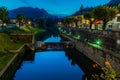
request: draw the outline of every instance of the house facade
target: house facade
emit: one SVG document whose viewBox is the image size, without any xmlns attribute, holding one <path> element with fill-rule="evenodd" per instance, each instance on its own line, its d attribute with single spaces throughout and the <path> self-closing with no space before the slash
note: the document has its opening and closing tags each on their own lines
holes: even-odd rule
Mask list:
<svg viewBox="0 0 120 80">
<path fill-rule="evenodd" d="M 106 31 L 107 30 L 120 31 L 120 14 L 117 14 L 114 19 L 108 22 L 106 27 Z"/>
</svg>

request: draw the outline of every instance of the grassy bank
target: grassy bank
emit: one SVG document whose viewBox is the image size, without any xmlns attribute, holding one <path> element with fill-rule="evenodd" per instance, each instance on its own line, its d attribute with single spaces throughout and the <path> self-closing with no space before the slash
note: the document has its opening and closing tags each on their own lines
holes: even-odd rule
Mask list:
<svg viewBox="0 0 120 80">
<path fill-rule="evenodd" d="M 9 50 L 15 50 L 20 48 L 24 43 L 20 42 L 15 42 L 10 38 L 9 34 L 12 33 L 32 33 L 36 35 L 45 31 L 44 29 L 38 29 L 30 26 L 28 27 L 14 28 L 8 29 L 2 32 L 0 32 L 0 72 L 2 70 L 14 55 L 14 54 L 9 53 Z"/>
<path fill-rule="evenodd" d="M 35 28 L 31 26 L 27 27 L 16 28 L 5 30 L 7 33 L 32 33 L 36 35 L 45 31 L 46 30 L 42 29 Z"/>
<path fill-rule="evenodd" d="M 45 31 L 44 29 L 38 29 L 31 26 L 27 27 L 22 27 L 21 30 L 22 30 L 29 33 L 34 33 L 36 35 Z"/>
<path fill-rule="evenodd" d="M 22 46 L 23 43 L 19 43 L 21 42 L 17 43 L 13 42 L 13 40 L 11 40 L 8 34 L 4 33 L 0 33 L 0 72 L 8 62 L 13 56 L 13 54 L 9 53 L 9 50 L 15 49 L 15 50 L 19 48 L 21 46 Z"/>
</svg>

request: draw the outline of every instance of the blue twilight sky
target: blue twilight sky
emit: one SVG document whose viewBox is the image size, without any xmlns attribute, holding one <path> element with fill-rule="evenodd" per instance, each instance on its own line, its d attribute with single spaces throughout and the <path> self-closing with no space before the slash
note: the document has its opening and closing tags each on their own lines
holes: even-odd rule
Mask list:
<svg viewBox="0 0 120 80">
<path fill-rule="evenodd" d="M 111 0 L 0 0 L 0 6 L 6 6 L 9 10 L 14 9 L 20 7 L 28 6 L 33 7 L 43 8 L 49 12 L 47 13 L 54 14 L 61 14 L 68 15 L 73 13 L 78 10 L 79 10 L 79 9 L 82 3 L 84 6 L 84 7 L 88 7 L 92 6 L 93 8 L 93 6 L 102 5 L 107 3 Z"/>
</svg>

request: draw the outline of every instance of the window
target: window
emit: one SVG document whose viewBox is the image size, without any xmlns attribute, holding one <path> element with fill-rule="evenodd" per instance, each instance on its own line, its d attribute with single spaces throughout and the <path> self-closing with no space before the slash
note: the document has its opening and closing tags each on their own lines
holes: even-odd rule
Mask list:
<svg viewBox="0 0 120 80">
<path fill-rule="evenodd" d="M 117 22 L 120 22 L 120 16 L 117 16 Z"/>
</svg>

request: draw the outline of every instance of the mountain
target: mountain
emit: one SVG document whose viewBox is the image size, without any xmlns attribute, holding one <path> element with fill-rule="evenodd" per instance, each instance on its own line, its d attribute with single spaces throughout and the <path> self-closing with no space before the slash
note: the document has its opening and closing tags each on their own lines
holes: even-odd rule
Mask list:
<svg viewBox="0 0 120 80">
<path fill-rule="evenodd" d="M 17 18 L 15 17 L 19 14 L 22 14 L 26 16 L 28 18 L 33 18 L 34 19 L 43 17 L 41 18 L 44 18 L 50 16 L 50 14 L 48 14 L 48 12 L 46 10 L 37 8 L 27 7 L 19 7 L 21 8 L 14 9 L 9 11 L 9 17 L 12 18 Z"/>
<path fill-rule="evenodd" d="M 70 16 L 73 16 L 80 15 L 82 11 L 82 13 L 83 13 L 91 11 L 95 8 L 93 7 L 88 7 L 84 8 L 81 12 L 81 10 L 76 11 L 75 13 Z M 120 4 L 120 0 L 111 0 L 106 4 L 104 5 L 111 6 L 118 6 L 116 5 Z"/>
<path fill-rule="evenodd" d="M 83 13 L 88 12 L 93 10 L 93 7 L 87 7 L 82 10 L 80 10 L 76 11 L 73 15 L 72 13 L 72 16 L 81 15 Z"/>
<path fill-rule="evenodd" d="M 118 6 L 116 5 L 120 4 L 120 0 L 111 0 L 110 2 L 105 5 L 112 6 Z"/>
</svg>

